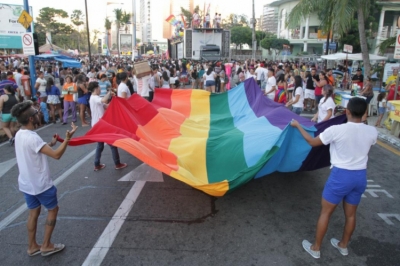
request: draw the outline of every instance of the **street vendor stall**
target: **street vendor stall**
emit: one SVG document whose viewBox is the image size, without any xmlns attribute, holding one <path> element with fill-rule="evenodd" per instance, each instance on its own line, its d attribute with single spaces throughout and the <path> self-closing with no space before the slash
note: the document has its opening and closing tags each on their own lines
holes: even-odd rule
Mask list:
<svg viewBox="0 0 400 266">
<path fill-rule="evenodd" d="M 390 106 L 391 106 L 389 114 L 389 118 L 392 119 L 393 122 L 391 126 L 391 134 L 397 137 L 400 137 L 400 100 L 396 100 L 394 101 L 389 101 Z"/>
<path fill-rule="evenodd" d="M 57 61 L 62 63 L 62 67 L 70 67 L 81 68 L 81 63 L 73 58 L 68 56 L 52 54 L 43 54 L 34 57 L 35 61 Z"/>
</svg>

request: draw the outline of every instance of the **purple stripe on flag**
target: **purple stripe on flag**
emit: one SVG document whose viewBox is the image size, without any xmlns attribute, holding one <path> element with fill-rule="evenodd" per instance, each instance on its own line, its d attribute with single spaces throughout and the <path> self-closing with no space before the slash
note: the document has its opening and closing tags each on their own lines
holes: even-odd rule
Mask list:
<svg viewBox="0 0 400 266">
<path fill-rule="evenodd" d="M 283 104 L 277 103 L 271 100 L 266 96 L 264 96 L 260 88 L 257 84 L 254 79 L 250 78 L 250 79 L 245 80 L 245 89 L 247 98 L 250 106 L 257 117 L 266 117 L 271 124 L 283 130 L 288 124 L 292 119 L 296 119 L 301 124 L 306 127 L 313 127 L 314 123 L 307 119 L 297 115 L 291 111 Z"/>
</svg>

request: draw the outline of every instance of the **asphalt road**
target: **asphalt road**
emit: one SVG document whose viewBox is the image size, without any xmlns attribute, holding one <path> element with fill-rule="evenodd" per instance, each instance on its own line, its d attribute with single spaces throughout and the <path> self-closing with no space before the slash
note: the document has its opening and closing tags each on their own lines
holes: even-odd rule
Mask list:
<svg viewBox="0 0 400 266">
<path fill-rule="evenodd" d="M 332 217 L 322 248 L 320 260 L 314 259 L 303 250 L 301 243 L 303 239 L 313 240 L 316 222 L 319 214 L 321 193 L 329 172 L 328 168 L 310 172 L 285 174 L 277 173 L 254 181 L 221 198 L 213 198 L 165 175 L 153 179 L 143 174 L 140 181 L 117 181 L 132 171 L 137 174 L 141 162 L 120 149 L 121 161 L 129 164 L 128 168 L 114 171 L 110 149 L 106 146 L 101 160 L 108 166 L 103 170 L 95 173 L 93 167 L 95 145 L 69 147 L 59 162 L 50 158 L 50 170 L 57 183 L 60 210 L 57 225 L 52 238 L 53 242 L 66 244 L 65 250 L 50 257 L 28 257 L 26 253 L 27 247 L 26 221 L 28 213 L 24 207 L 24 200 L 17 183 L 18 170 L 13 161 L 15 153 L 13 148 L 5 144 L 0 147 L 0 265 L 112 265 L 371 265 L 400 265 L 400 203 L 399 156 L 378 145 L 371 149 L 368 170 L 368 188 L 358 210 L 357 227 L 349 247 L 349 256 L 343 257 L 330 244 L 329 239 L 333 237 L 340 238 L 344 222 L 343 210 L 340 205 Z M 54 133 L 64 134 L 66 127 L 58 124 L 42 129 L 37 133 L 48 142 Z M 38 241 L 42 240 L 46 212 L 43 207 L 39 220 Z M 80 127 L 76 135 L 82 135 L 89 129 Z"/>
</svg>

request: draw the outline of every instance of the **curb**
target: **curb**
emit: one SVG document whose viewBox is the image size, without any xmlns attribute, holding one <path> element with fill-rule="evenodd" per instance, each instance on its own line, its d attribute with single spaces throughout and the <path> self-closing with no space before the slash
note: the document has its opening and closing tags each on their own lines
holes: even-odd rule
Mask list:
<svg viewBox="0 0 400 266">
<path fill-rule="evenodd" d="M 378 132 L 378 139 L 382 140 L 390 144 L 397 149 L 400 150 L 400 139 L 397 139 L 395 138 L 382 133 Z"/>
</svg>

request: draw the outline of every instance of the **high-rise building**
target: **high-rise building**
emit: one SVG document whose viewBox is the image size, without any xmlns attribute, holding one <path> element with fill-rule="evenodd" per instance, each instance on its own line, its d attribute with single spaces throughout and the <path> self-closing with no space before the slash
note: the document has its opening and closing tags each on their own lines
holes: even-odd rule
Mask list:
<svg viewBox="0 0 400 266">
<path fill-rule="evenodd" d="M 263 31 L 272 33 L 276 34 L 278 26 L 278 8 L 274 7 L 272 7 L 268 4 L 267 4 L 263 6 L 263 13 L 262 18 L 263 16 L 262 23 L 262 29 Z"/>
<path fill-rule="evenodd" d="M 141 38 L 143 43 L 150 42 L 152 41 L 152 20 L 151 22 L 152 14 L 152 9 L 157 8 L 155 4 L 156 0 L 140 0 L 140 17 L 141 31 L 142 35 Z"/>
</svg>

